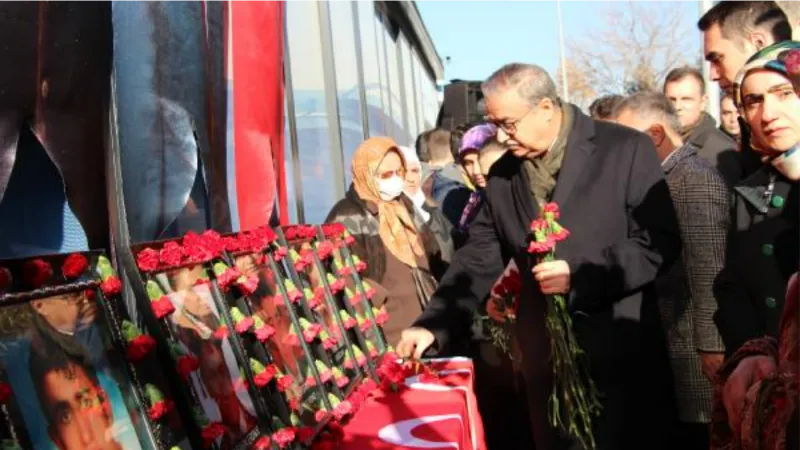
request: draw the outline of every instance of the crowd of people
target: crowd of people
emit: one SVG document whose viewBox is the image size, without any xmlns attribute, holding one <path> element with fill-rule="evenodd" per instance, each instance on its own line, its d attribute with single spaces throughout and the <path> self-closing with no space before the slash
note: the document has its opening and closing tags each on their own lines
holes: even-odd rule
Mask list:
<svg viewBox="0 0 800 450">
<path fill-rule="evenodd" d="M 384 137 L 367 138 L 353 153 L 353 186 L 329 214 L 328 222 L 342 222 L 355 239 L 354 252 L 369 264 L 365 277 L 376 289 L 375 306 L 386 306 L 391 318 L 384 331 L 402 357 L 461 354 L 474 358 L 477 394 L 489 449 L 583 449 L 567 431 L 552 426 L 548 418 L 548 401 L 554 380 L 545 316 L 549 294 L 565 294 L 574 330 L 600 398 L 601 410 L 591 429 L 599 449 L 798 449 L 800 361 L 797 273 L 800 248 L 800 42 L 792 41 L 790 22 L 775 2 L 722 1 L 709 10 L 698 23 L 715 86 L 707 86 L 698 68 L 677 67 L 664 78 L 663 90 L 599 97 L 588 112 L 561 100 L 551 77 L 541 67 L 513 62 L 497 70 L 482 85 L 487 115 L 481 123 L 465 124 L 452 131 L 435 128 L 420 135 L 413 150 Z M 492 289 L 510 263 L 522 273 L 512 358 L 493 345 L 486 331 L 486 320 L 503 320 L 493 307 Z M 554 261 L 538 262 L 527 252 L 531 222 L 550 201 L 559 205 L 559 222 L 570 231 L 570 237 L 557 245 Z M 720 125 L 706 112 L 709 89 L 722 89 Z"/>
</svg>

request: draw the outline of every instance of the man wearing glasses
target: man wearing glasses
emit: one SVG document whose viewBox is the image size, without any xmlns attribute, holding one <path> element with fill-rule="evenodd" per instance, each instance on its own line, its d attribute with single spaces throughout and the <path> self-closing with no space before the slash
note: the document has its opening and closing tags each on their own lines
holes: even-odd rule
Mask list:
<svg viewBox="0 0 800 450">
<path fill-rule="evenodd" d="M 592 120 L 574 106 L 560 102 L 551 77 L 539 66 L 514 63 L 500 68 L 483 85 L 489 121 L 498 127 L 498 139 L 509 152 L 493 166 L 486 190 L 486 204 L 471 226 L 469 239 L 454 260 L 426 310 L 409 330 L 405 330 L 397 349 L 401 356 L 420 356 L 431 345 L 446 353 L 449 343 L 466 339 L 474 307 L 481 302 L 512 257 L 524 276 L 516 329 L 520 348 L 532 430 L 537 448 L 555 450 L 581 448 L 548 422 L 548 399 L 554 381 L 545 322 L 547 294 L 567 294 L 575 332 L 602 402 L 602 414 L 592 422 L 599 449 L 667 449 L 675 414 L 666 346 L 652 285 L 657 275 L 668 268 L 680 254 L 681 244 L 676 215 L 652 141 L 645 134 L 614 124 Z M 538 264 L 526 251 L 530 222 L 538 216 L 540 205 L 555 201 L 561 208 L 560 223 L 572 232 L 568 239 L 558 244 L 555 261 Z"/>
</svg>

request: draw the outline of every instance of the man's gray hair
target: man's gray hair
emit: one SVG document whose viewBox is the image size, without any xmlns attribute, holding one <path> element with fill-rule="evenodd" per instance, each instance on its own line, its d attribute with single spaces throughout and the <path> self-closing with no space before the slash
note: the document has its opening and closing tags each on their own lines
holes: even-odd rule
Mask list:
<svg viewBox="0 0 800 450">
<path fill-rule="evenodd" d="M 543 98 L 550 98 L 556 105 L 560 104 L 555 84 L 547 72 L 541 67 L 536 65 L 520 63 L 512 63 L 503 66 L 492 74 L 481 85 L 485 97 L 500 90 L 515 89 L 521 97 L 531 105 L 536 106 Z"/>
<path fill-rule="evenodd" d="M 681 133 L 682 127 L 673 106 L 667 97 L 663 93 L 652 91 L 641 91 L 624 98 L 613 110 L 612 117 L 617 118 L 624 112 L 628 111 L 640 116 L 646 117 L 657 120 L 667 128 L 676 133 Z"/>
</svg>

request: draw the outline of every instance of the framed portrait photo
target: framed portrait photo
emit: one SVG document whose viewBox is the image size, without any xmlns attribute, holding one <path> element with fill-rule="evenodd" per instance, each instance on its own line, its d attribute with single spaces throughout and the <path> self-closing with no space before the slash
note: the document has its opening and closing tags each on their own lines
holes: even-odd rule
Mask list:
<svg viewBox="0 0 800 450">
<path fill-rule="evenodd" d="M 150 324 L 166 342 L 173 370 L 181 380 L 193 412 L 191 418 L 200 430 L 205 446 L 223 449 L 247 448 L 263 434 L 269 432 L 268 409 L 253 380 L 252 367 L 236 334 L 229 331 L 234 328 L 229 309 L 222 298 L 217 282 L 212 272 L 212 262 L 221 257 L 225 247 L 222 237 L 214 232 L 206 232 L 201 235 L 190 232 L 181 240 L 171 240 L 139 244 L 132 249 L 144 286 L 147 298 L 139 302 L 150 309 L 155 323 Z"/>
<path fill-rule="evenodd" d="M 134 341 L 138 329 L 126 316 L 117 299 L 121 286 L 108 260 L 99 252 L 84 252 L 65 255 L 50 255 L 33 258 L 0 261 L 0 398 L 3 424 L 0 428 L 4 448 L 28 448 L 52 450 L 88 449 L 133 450 L 185 446 L 180 419 L 168 406 L 170 395 L 155 361 L 146 362 L 144 348 L 131 359 L 131 345 L 125 344 L 122 324 Z M 161 424 L 171 424 L 172 431 L 162 429 Z M 142 338 L 138 340 L 140 346 L 149 347 Z"/>
<path fill-rule="evenodd" d="M 347 311 L 339 306 L 336 297 L 344 288 L 344 282 L 325 269 L 315 250 L 316 228 L 312 226 L 297 225 L 278 229 L 279 242 L 287 248 L 287 256 L 282 259 L 281 268 L 285 277 L 303 293 L 310 313 L 332 339 L 335 344 L 328 347 L 332 365 L 345 372 L 352 380 L 357 376 L 374 376 L 374 365 L 365 352 L 366 347 L 357 322 Z M 347 396 L 352 386 L 345 387 L 342 393 Z"/>
<path fill-rule="evenodd" d="M 276 235 L 269 227 L 255 230 L 225 235 L 227 252 L 224 260 L 213 263 L 214 271 L 231 313 L 234 329 L 244 343 L 245 350 L 254 367 L 255 380 L 269 401 L 271 414 L 294 427 L 310 427 L 314 430 L 321 428 L 332 409 L 323 386 L 329 385 L 343 387 L 351 383 L 343 372 L 330 367 L 331 361 L 324 349 L 326 335 L 319 324 L 315 324 L 296 295 L 290 298 L 291 286 L 278 268 L 279 253 L 273 251 Z"/>
</svg>

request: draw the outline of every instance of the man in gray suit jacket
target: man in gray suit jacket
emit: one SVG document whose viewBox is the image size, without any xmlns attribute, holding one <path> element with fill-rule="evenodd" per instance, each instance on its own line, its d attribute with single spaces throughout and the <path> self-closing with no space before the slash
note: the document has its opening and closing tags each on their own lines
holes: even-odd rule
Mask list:
<svg viewBox="0 0 800 450">
<path fill-rule="evenodd" d="M 709 444 L 708 425 L 711 419 L 712 386 L 710 382 L 723 359 L 724 347 L 713 320 L 716 304 L 713 292 L 713 283 L 724 262 L 725 241 L 728 222 L 729 190 L 719 173 L 698 152 L 698 148 L 691 142 L 684 143 L 680 134 L 680 123 L 670 102 L 665 96 L 657 93 L 639 93 L 625 99 L 614 111 L 617 122 L 648 134 L 654 142 L 676 210 L 683 243 L 683 257 L 666 273 L 656 281 L 659 303 L 667 337 L 674 378 L 679 421 L 677 440 L 672 448 L 706 450 Z"/>
</svg>

